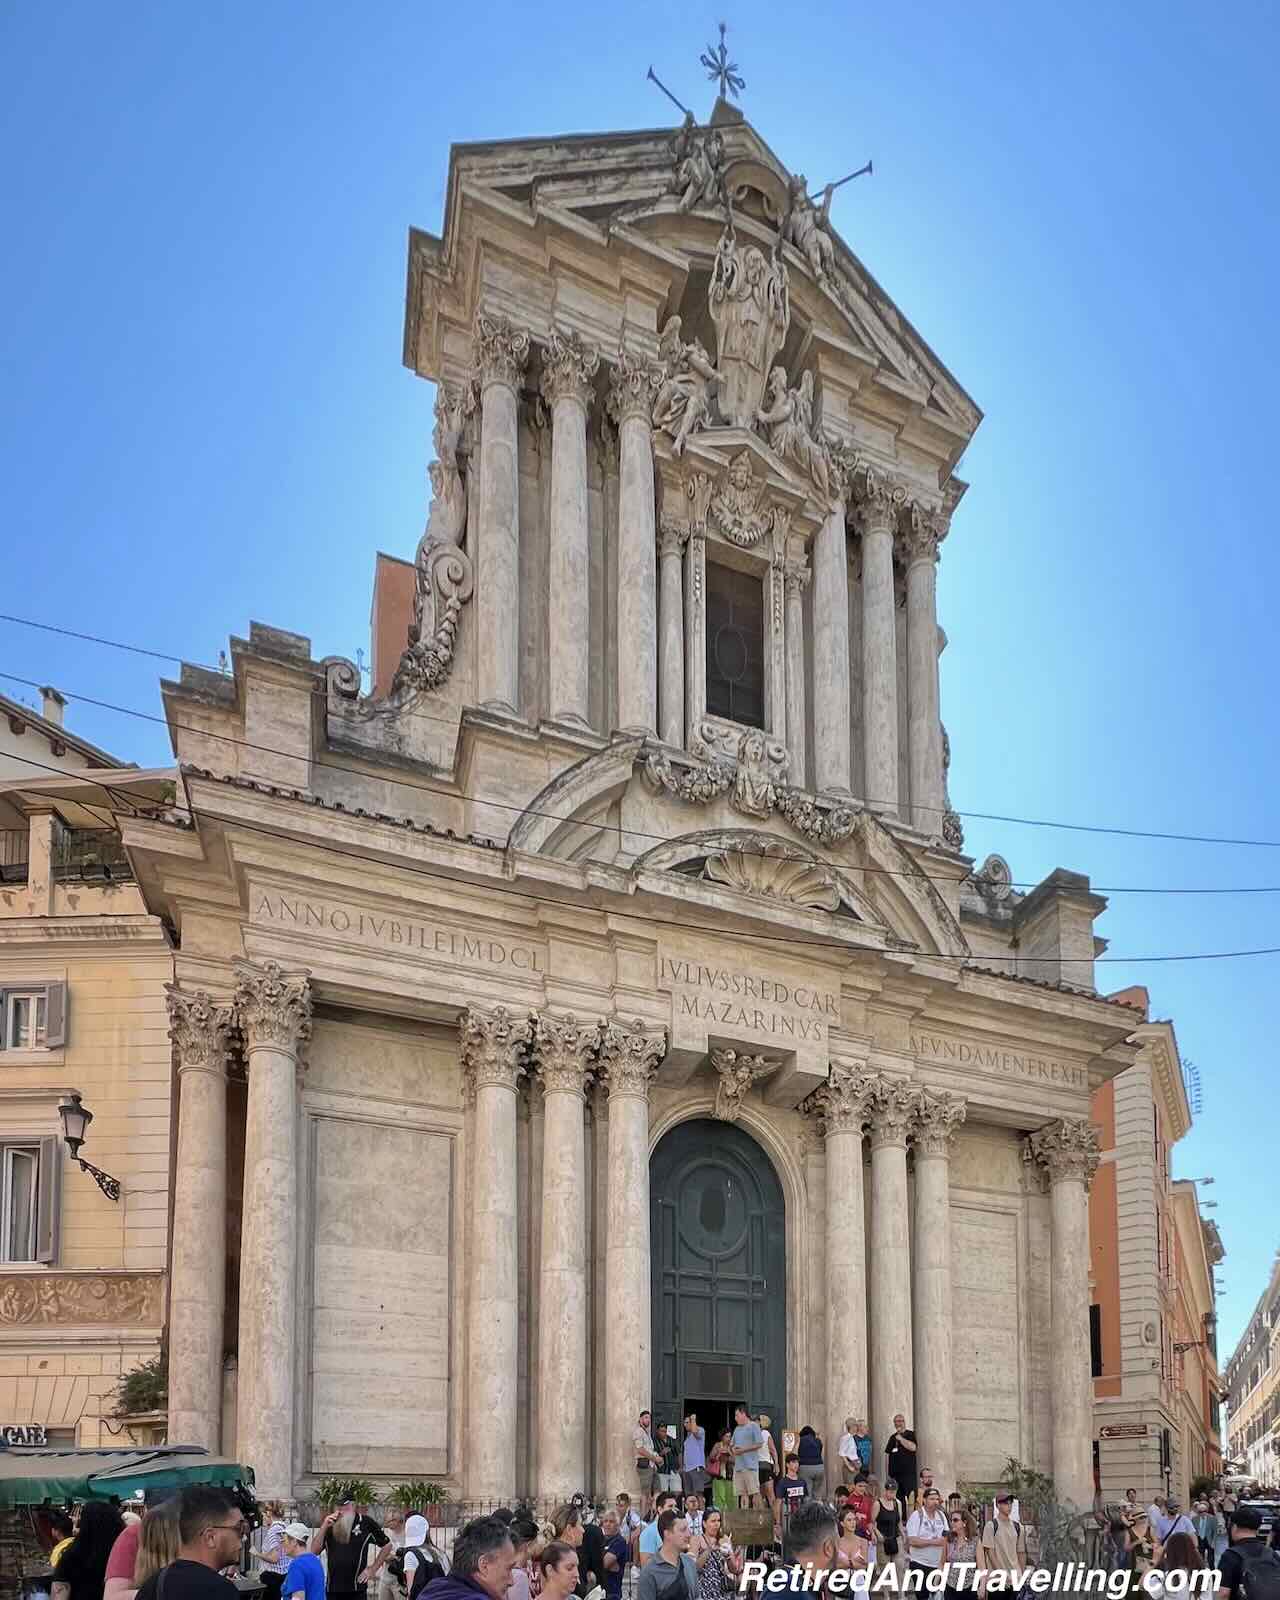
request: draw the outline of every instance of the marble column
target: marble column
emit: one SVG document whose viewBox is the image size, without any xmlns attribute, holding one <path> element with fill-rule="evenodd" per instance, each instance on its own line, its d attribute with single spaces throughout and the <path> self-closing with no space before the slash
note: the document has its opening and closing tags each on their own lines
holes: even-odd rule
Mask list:
<svg viewBox="0 0 1280 1600">
<path fill-rule="evenodd" d="M 566 1500 L 586 1485 L 587 1318 L 584 1092 L 601 1040 L 599 1024 L 582 1024 L 571 1014 L 561 1018 L 542 1016 L 537 1024 L 531 1055 L 544 1091 L 541 1239 L 539 1267 L 538 1463 L 537 1494 L 546 1500 Z"/>
<path fill-rule="evenodd" d="M 891 1431 L 894 1414 L 902 1413 L 913 1426 L 913 1353 L 907 1165 L 907 1141 L 920 1095 L 908 1081 L 877 1076 L 871 1085 L 868 1107 L 871 1130 L 870 1311 L 871 1424 L 876 1459 Z"/>
<path fill-rule="evenodd" d="M 950 1197 L 950 1152 L 955 1130 L 964 1119 L 967 1106 L 958 1097 L 926 1090 L 921 1095 L 914 1133 L 915 1184 L 914 1251 L 915 1429 L 922 1461 L 932 1467 L 936 1481 L 946 1486 L 956 1483 L 952 1311 Z"/>
<path fill-rule="evenodd" d="M 865 803 L 873 810 L 896 815 L 899 807 L 898 697 L 893 553 L 895 532 L 905 495 L 899 486 L 870 472 L 866 475 L 864 495 L 856 513 L 862 541 L 863 645 L 862 669 L 865 791 Z"/>
<path fill-rule="evenodd" d="M 943 514 L 913 504 L 902 544 L 906 568 L 908 703 L 908 766 L 912 822 L 917 829 L 932 837 L 940 837 L 945 813 L 939 695 L 938 638 L 936 595 L 936 573 L 939 543 L 948 529 Z"/>
<path fill-rule="evenodd" d="M 814 1109 L 823 1121 L 826 1152 L 826 1205 L 825 1292 L 827 1340 L 826 1363 L 826 1460 L 839 1466 L 838 1445 L 847 1417 L 866 1418 L 868 1395 L 867 1306 L 863 1148 L 871 1085 L 863 1063 L 831 1059 L 826 1085 L 813 1096 Z"/>
<path fill-rule="evenodd" d="M 174 1175 L 169 1321 L 169 1438 L 175 1442 L 196 1444 L 216 1453 L 220 1448 L 224 1327 L 226 1230 L 226 1057 L 233 1016 L 231 1007 L 215 1005 L 204 991 L 187 993 L 171 983 L 166 988 L 171 1037 L 177 1060 L 179 1091 L 178 1128 Z"/>
<path fill-rule="evenodd" d="M 475 358 L 481 393 L 481 426 L 479 480 L 480 508 L 477 530 L 476 577 L 477 632 L 481 645 L 477 652 L 478 699 L 484 707 L 515 716 L 519 706 L 519 526 L 518 391 L 529 350 L 529 334 L 514 329 L 504 317 L 481 312 L 477 315 L 474 333 Z"/>
<path fill-rule="evenodd" d="M 531 1021 L 499 1007 L 490 1012 L 469 1007 L 461 1021 L 461 1056 L 467 1100 L 471 1107 L 472 1239 L 468 1294 L 467 1459 L 464 1469 L 469 1499 L 510 1502 L 517 1490 L 514 1430 L 518 1401 L 518 1306 L 517 1087 L 524 1072 L 532 1033 Z M 538 1447 L 546 1448 L 547 1429 L 544 1425 Z"/>
<path fill-rule="evenodd" d="M 683 552 L 689 536 L 689 526 L 680 519 L 664 514 L 661 521 L 660 542 L 660 732 L 664 742 L 676 747 L 684 747 L 685 679 L 684 671 L 685 629 L 683 586 Z"/>
<path fill-rule="evenodd" d="M 589 725 L 590 565 L 587 459 L 587 418 L 600 356 L 574 333 L 553 332 L 545 348 L 541 390 L 552 412 L 551 509 L 549 575 L 549 706 L 552 720 Z"/>
<path fill-rule="evenodd" d="M 813 576 L 814 786 L 819 792 L 851 794 L 849 614 L 848 561 L 845 500 L 841 497 L 833 504 L 813 543 Z"/>
<path fill-rule="evenodd" d="M 788 560 L 784 566 L 785 618 L 786 744 L 789 752 L 790 780 L 795 787 L 803 789 L 807 783 L 804 625 L 802 595 L 811 573 L 802 561 Z"/>
<path fill-rule="evenodd" d="M 236 1012 L 244 1042 L 248 1082 L 241 1246 L 237 1413 L 237 1454 L 255 1469 L 257 1484 L 265 1498 L 289 1499 L 293 1496 L 295 1406 L 297 1399 L 295 1272 L 298 1255 L 297 1182 L 298 1091 L 301 1050 L 310 1034 L 311 994 L 306 973 L 285 973 L 275 961 L 259 965 L 237 963 Z"/>
<path fill-rule="evenodd" d="M 622 349 L 612 380 L 609 402 L 619 428 L 620 482 L 619 497 L 617 623 L 618 719 L 620 731 L 650 735 L 657 732 L 656 593 L 656 535 L 654 469 L 651 428 L 654 370 L 649 362 Z"/>
<path fill-rule="evenodd" d="M 1030 1135 L 1030 1151 L 1049 1176 L 1051 1206 L 1051 1347 L 1050 1364 L 1053 1478 L 1059 1497 L 1083 1509 L 1092 1502 L 1093 1390 L 1089 1335 L 1090 1271 L 1088 1192 L 1100 1156 L 1096 1132 L 1086 1119 L 1060 1119 Z"/>
<path fill-rule="evenodd" d="M 605 1413 L 607 1480 L 611 1493 L 624 1486 L 634 1489 L 636 1469 L 631 1435 L 640 1411 L 650 1404 L 652 1299 L 649 1220 L 649 1086 L 668 1048 L 665 1033 L 648 1033 L 638 1019 L 629 1026 L 613 1023 L 606 1029 L 601 1052 L 602 1076 L 608 1093 L 607 1200 L 605 1282 Z"/>
</svg>

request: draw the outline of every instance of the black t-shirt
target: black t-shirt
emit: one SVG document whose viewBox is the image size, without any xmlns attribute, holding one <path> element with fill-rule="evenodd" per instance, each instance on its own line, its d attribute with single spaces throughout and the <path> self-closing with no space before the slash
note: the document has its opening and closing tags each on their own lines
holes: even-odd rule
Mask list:
<svg viewBox="0 0 1280 1600">
<path fill-rule="evenodd" d="M 362 1515 L 355 1521 L 349 1541 L 344 1545 L 335 1538 L 332 1527 L 326 1530 L 323 1547 L 327 1557 L 328 1571 L 327 1590 L 330 1595 L 355 1593 L 357 1589 L 357 1577 L 368 1565 L 374 1549 L 380 1549 L 389 1542 L 389 1537 L 373 1519 Z"/>
<path fill-rule="evenodd" d="M 916 1452 L 908 1450 L 897 1445 L 896 1440 L 898 1433 L 904 1439 L 916 1443 L 916 1437 L 913 1430 L 905 1428 L 894 1432 L 887 1441 L 885 1449 L 888 1460 L 887 1476 L 895 1480 L 900 1490 L 914 1488 L 917 1472 L 917 1457 Z"/>
<path fill-rule="evenodd" d="M 164 1579 L 162 1600 L 238 1600 L 239 1593 L 234 1584 L 217 1572 L 199 1563 L 180 1558 L 147 1580 L 138 1591 L 137 1600 L 156 1600 L 160 1593 L 160 1579 Z"/>
<path fill-rule="evenodd" d="M 604 1563 L 605 1541 L 601 1528 L 595 1522 L 583 1525 L 583 1535 L 579 1553 L 580 1582 L 586 1579 L 587 1574 L 594 1574 L 593 1581 L 581 1592 L 585 1593 L 596 1583 L 603 1584 L 605 1579 Z"/>
<path fill-rule="evenodd" d="M 804 1480 L 797 1478 L 795 1480 L 785 1477 L 775 1480 L 775 1494 L 784 1501 L 788 1508 L 793 1510 L 806 1498 L 808 1487 Z"/>
<path fill-rule="evenodd" d="M 1266 1544 L 1259 1534 L 1249 1539 L 1235 1542 L 1223 1554 L 1218 1564 L 1222 1589 L 1229 1597 L 1241 1593 L 1245 1564 L 1248 1560 L 1261 1554 L 1267 1549 Z"/>
</svg>

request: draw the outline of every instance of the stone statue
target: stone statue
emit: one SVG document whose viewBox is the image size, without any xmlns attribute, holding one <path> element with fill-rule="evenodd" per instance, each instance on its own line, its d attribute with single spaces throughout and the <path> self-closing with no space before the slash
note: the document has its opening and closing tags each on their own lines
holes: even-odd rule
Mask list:
<svg viewBox="0 0 1280 1600">
<path fill-rule="evenodd" d="M 429 464 L 428 471 L 432 492 L 427 524 L 414 560 L 420 565 L 423 554 L 429 548 L 441 545 L 459 546 L 465 529 L 467 498 L 459 463 L 459 452 L 468 414 L 468 393 L 450 397 L 442 383 L 437 386 L 433 442 L 436 458 Z"/>
<path fill-rule="evenodd" d="M 653 425 L 672 436 L 674 455 L 681 455 L 689 435 L 709 422 L 711 393 L 721 380 L 721 375 L 712 364 L 706 351 L 698 339 L 686 345 L 681 338 L 681 317 L 671 316 L 660 335 L 658 358 L 663 375 L 653 407 Z"/>
<path fill-rule="evenodd" d="M 807 179 L 802 175 L 796 175 L 789 182 L 789 209 L 783 225 L 783 237 L 795 246 L 805 258 L 816 277 L 822 280 L 834 279 L 836 275 L 834 246 L 829 231 L 829 212 L 832 190 L 830 186 L 824 191 L 821 207 L 817 206 L 807 192 Z"/>
<path fill-rule="evenodd" d="M 738 1120 L 745 1098 L 755 1084 L 779 1069 L 782 1064 L 781 1058 L 740 1053 L 732 1049 L 717 1049 L 710 1050 L 710 1058 L 718 1078 L 716 1101 L 713 1114 L 717 1119 L 733 1122 Z"/>
<path fill-rule="evenodd" d="M 717 367 L 721 373 L 720 408 L 726 420 L 734 427 L 754 429 L 768 370 L 785 339 L 790 320 L 788 269 L 775 253 L 770 260 L 756 245 L 740 246 L 730 227 L 722 233 L 716 252 L 709 293 L 710 314 L 717 331 Z"/>
<path fill-rule="evenodd" d="M 678 210 L 684 214 L 699 206 L 728 205 L 724 182 L 724 141 L 717 130 L 712 130 L 700 139 L 696 135 L 693 113 L 687 113 L 683 125 L 671 141 L 674 169 L 668 185 L 670 191 L 678 195 Z"/>
<path fill-rule="evenodd" d="M 830 496 L 828 455 L 824 443 L 815 435 L 813 422 L 814 408 L 813 375 L 811 371 L 803 372 L 798 388 L 788 389 L 785 369 L 776 365 L 770 372 L 765 394 L 766 406 L 759 410 L 757 417 L 774 452 L 783 459 L 792 462 L 810 475 L 824 500 Z"/>
<path fill-rule="evenodd" d="M 754 731 L 741 737 L 732 801 L 735 809 L 747 815 L 762 818 L 770 816 L 776 805 L 777 797 L 771 766 L 767 758 L 766 739 L 763 733 Z"/>
</svg>

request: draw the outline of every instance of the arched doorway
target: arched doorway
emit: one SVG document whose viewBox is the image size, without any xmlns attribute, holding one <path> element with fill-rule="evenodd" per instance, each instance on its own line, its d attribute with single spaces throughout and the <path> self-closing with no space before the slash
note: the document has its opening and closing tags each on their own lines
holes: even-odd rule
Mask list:
<svg viewBox="0 0 1280 1600">
<path fill-rule="evenodd" d="M 753 1413 L 768 1412 L 776 1435 L 786 1415 L 786 1267 L 784 1199 L 776 1171 L 762 1147 L 737 1125 L 705 1118 L 679 1123 L 658 1142 L 650 1162 L 653 1353 L 652 1406 L 655 1426 L 674 1424 L 679 1435 L 681 1418 L 693 1409 L 707 1432 L 708 1449 L 719 1429 L 732 1425 L 732 1404 L 745 1400 Z"/>
</svg>

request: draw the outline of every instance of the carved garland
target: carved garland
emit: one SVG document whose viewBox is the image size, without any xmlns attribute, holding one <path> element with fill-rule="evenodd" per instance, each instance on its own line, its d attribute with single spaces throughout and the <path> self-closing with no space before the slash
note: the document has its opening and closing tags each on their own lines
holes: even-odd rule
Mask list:
<svg viewBox="0 0 1280 1600">
<path fill-rule="evenodd" d="M 161 1279 L 157 1276 L 110 1275 L 96 1274 L 89 1276 L 14 1276 L 0 1280 L 0 1325 L 60 1324 L 65 1325 L 94 1324 L 160 1327 L 161 1319 Z"/>
</svg>

